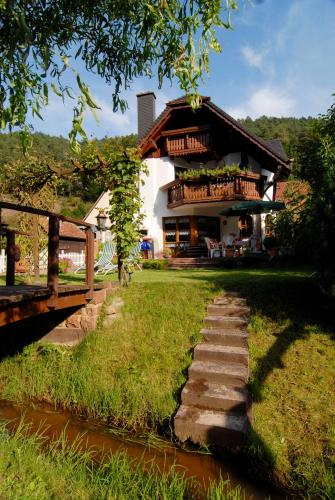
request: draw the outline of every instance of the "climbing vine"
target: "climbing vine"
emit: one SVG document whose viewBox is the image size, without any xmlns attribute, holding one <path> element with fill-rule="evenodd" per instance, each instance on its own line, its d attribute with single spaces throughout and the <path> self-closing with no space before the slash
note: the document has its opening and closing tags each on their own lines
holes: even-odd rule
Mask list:
<svg viewBox="0 0 335 500">
<path fill-rule="evenodd" d="M 106 189 L 110 194 L 110 201 L 109 216 L 111 223 L 111 231 L 116 243 L 116 250 L 118 261 L 118 271 L 119 283 L 123 283 L 125 275 L 129 272 L 129 257 L 132 257 L 135 246 L 140 240 L 140 231 L 144 216 L 141 212 L 142 202 L 139 189 L 140 185 L 144 183 L 144 177 L 147 173 L 146 165 L 142 163 L 139 152 L 134 148 L 115 148 L 114 144 L 107 142 L 103 150 L 98 151 L 93 142 L 86 147 L 81 157 L 80 161 L 88 171 L 95 172 L 104 179 Z"/>
</svg>

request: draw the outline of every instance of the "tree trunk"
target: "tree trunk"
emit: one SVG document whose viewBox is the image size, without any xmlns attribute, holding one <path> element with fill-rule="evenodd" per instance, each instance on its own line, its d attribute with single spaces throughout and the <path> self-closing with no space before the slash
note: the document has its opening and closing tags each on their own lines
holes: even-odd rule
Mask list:
<svg viewBox="0 0 335 500">
<path fill-rule="evenodd" d="M 117 257 L 118 275 L 118 280 L 121 287 L 122 285 L 122 266 L 123 264 L 121 254 L 121 243 L 119 237 L 117 237 Z"/>
</svg>

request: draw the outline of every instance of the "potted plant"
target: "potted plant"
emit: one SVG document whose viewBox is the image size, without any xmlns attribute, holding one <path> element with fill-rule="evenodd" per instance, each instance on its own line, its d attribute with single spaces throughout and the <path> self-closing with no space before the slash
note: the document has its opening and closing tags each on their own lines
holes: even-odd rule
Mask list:
<svg viewBox="0 0 335 500">
<path fill-rule="evenodd" d="M 264 246 L 267 251 L 268 255 L 272 257 L 277 256 L 279 251 L 280 246 L 280 242 L 278 238 L 275 236 L 269 236 L 264 238 L 263 243 Z"/>
<path fill-rule="evenodd" d="M 59 272 L 62 273 L 67 273 L 71 272 L 73 265 L 72 260 L 68 258 L 64 258 L 59 260 Z"/>
<path fill-rule="evenodd" d="M 172 252 L 170 248 L 165 248 L 163 252 L 163 257 L 167 259 L 171 258 L 172 254 Z"/>
</svg>

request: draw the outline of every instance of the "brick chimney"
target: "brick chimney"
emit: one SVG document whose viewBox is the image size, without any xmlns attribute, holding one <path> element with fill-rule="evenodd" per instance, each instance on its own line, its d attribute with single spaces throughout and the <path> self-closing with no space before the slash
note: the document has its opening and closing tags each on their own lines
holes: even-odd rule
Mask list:
<svg viewBox="0 0 335 500">
<path fill-rule="evenodd" d="M 152 126 L 155 120 L 155 103 L 156 97 L 154 93 L 150 91 L 138 94 L 137 95 L 137 102 L 138 124 L 138 139 L 139 141 Z"/>
</svg>

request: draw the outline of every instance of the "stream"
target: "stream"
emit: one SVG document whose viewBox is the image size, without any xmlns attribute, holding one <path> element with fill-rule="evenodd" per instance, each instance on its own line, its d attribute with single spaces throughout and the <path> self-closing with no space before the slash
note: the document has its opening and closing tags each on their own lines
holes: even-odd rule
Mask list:
<svg viewBox="0 0 335 500">
<path fill-rule="evenodd" d="M 157 446 L 151 445 L 142 438 L 129 434 L 114 432 L 106 426 L 76 417 L 67 411 L 55 409 L 48 404 L 20 405 L 0 399 L 0 420 L 8 423 L 8 428 L 13 431 L 22 419 L 25 424 L 29 424 L 29 432 L 32 434 L 36 432 L 41 433 L 50 440 L 57 440 L 64 431 L 69 444 L 79 439 L 81 450 L 92 449 L 94 459 L 100 460 L 112 453 L 125 452 L 131 461 L 154 462 L 161 472 L 175 465 L 177 471 L 184 472 L 186 477 L 194 477 L 203 487 L 205 492 L 211 481 L 219 481 L 220 477 L 230 480 L 229 488 L 240 486 L 246 499 L 261 499 L 270 498 L 275 500 L 285 498 L 285 494 L 260 484 L 257 480 L 253 481 L 244 474 L 242 470 L 238 470 L 236 464 L 233 468 L 226 460 L 218 459 L 211 455 L 180 448 L 167 440 L 159 438 Z"/>
</svg>

